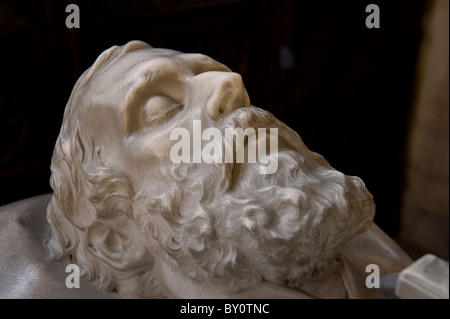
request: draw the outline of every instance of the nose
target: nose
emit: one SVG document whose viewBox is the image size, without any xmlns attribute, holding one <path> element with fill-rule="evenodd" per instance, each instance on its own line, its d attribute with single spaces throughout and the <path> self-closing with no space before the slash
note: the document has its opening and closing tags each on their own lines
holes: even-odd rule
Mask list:
<svg viewBox="0 0 450 319">
<path fill-rule="evenodd" d="M 189 100 L 197 105 L 203 106 L 210 117 L 215 120 L 230 113 L 239 107 L 250 106 L 250 100 L 240 75 L 234 72 L 208 71 L 191 78 L 188 92 Z"/>
</svg>

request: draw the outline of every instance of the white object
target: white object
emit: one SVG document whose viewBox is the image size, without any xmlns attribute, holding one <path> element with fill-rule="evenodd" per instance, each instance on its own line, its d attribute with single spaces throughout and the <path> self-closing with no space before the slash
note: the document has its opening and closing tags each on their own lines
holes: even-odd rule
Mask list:
<svg viewBox="0 0 450 319">
<path fill-rule="evenodd" d="M 449 263 L 446 261 L 432 254 L 427 254 L 422 257 L 406 268 L 399 274 L 395 293 L 399 298 L 406 299 L 449 299 Z"/>
</svg>

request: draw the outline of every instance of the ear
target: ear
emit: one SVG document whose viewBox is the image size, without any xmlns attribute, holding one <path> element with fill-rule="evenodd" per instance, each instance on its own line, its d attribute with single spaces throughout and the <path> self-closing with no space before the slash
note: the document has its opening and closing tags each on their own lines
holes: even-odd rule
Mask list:
<svg viewBox="0 0 450 319">
<path fill-rule="evenodd" d="M 154 264 L 154 257 L 145 246 L 139 231 L 133 221 L 124 216 L 120 216 L 114 220 L 102 221 L 98 221 L 88 229 L 86 236 L 86 241 L 85 246 L 88 252 L 114 269 L 120 271 L 124 271 L 132 269 L 147 270 L 152 268 Z"/>
</svg>

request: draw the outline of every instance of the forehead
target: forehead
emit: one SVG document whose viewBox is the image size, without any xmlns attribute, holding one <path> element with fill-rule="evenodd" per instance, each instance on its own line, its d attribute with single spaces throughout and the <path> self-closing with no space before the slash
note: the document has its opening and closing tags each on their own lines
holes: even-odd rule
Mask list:
<svg viewBox="0 0 450 319">
<path fill-rule="evenodd" d="M 106 66 L 100 68 L 95 76 L 91 79 L 86 92 L 92 103 L 92 98 L 97 101 L 106 101 L 110 99 L 117 101 L 121 100 L 127 92 L 140 81 L 144 79 L 151 79 L 157 77 L 163 77 L 181 80 L 184 80 L 201 73 L 209 71 L 217 71 L 232 72 L 229 68 L 224 65 L 205 55 L 196 53 L 184 53 L 174 50 L 154 48 L 145 48 L 125 53 L 110 63 L 106 63 Z"/>
<path fill-rule="evenodd" d="M 217 71 L 232 71 L 224 65 L 205 55 L 196 53 L 184 53 L 173 50 L 153 48 L 146 48 L 131 52 L 127 52 L 111 65 L 104 73 L 106 78 L 115 73 L 120 75 L 122 79 L 127 75 L 133 76 L 135 73 L 143 70 L 152 72 L 170 72 L 174 73 L 194 75 L 212 70 Z"/>
<path fill-rule="evenodd" d="M 149 48 L 144 48 L 124 53 L 111 61 L 107 61 L 95 74 L 84 89 L 75 108 L 79 118 L 85 123 L 86 127 L 97 127 L 101 130 L 98 121 L 99 117 L 106 120 L 106 116 L 111 116 L 109 123 L 122 121 L 121 115 L 126 104 L 128 94 L 144 84 L 151 85 L 157 81 L 165 80 L 167 90 L 175 90 L 175 83 L 182 83 L 189 78 L 201 73 L 209 71 L 217 71 L 232 72 L 228 67 L 203 54 L 181 52 L 167 49 Z"/>
</svg>

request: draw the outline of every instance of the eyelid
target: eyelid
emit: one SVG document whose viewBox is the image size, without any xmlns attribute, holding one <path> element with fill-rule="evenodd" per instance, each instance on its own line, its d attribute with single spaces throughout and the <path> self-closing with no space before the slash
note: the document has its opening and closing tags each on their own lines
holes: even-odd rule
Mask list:
<svg viewBox="0 0 450 319">
<path fill-rule="evenodd" d="M 184 94 L 184 87 L 182 82 L 175 78 L 167 77 L 158 70 L 152 72 L 150 71 L 146 72 L 139 76 L 136 82 L 126 95 L 125 99 L 124 122 L 124 130 L 125 136 L 129 136 L 134 133 L 141 130 L 144 126 L 141 114 L 142 108 L 144 108 L 154 96 L 163 96 L 171 100 L 175 103 L 179 103 L 182 102 Z M 158 89 L 159 90 L 167 86 L 171 89 L 167 92 L 156 94 Z M 164 85 L 163 81 L 170 81 L 170 85 Z M 176 87 L 181 89 L 174 90 L 175 82 L 177 83 Z M 154 81 L 159 81 L 157 86 Z"/>
<path fill-rule="evenodd" d="M 141 131 L 144 129 L 160 126 L 168 122 L 172 119 L 184 109 L 184 104 L 180 103 L 168 96 L 161 94 L 156 94 L 146 100 L 148 101 L 141 101 L 137 104 L 135 100 L 133 106 L 129 106 L 126 110 L 125 126 L 125 136 L 128 137 Z M 155 107 L 153 107 L 153 112 L 151 112 L 153 103 L 155 103 Z"/>
<path fill-rule="evenodd" d="M 159 111 L 163 109 L 165 105 L 169 104 L 173 104 L 177 102 L 173 100 L 173 99 L 169 97 L 164 95 L 156 94 L 149 98 L 145 104 L 143 108 L 146 112 L 153 110 L 151 109 L 156 109 L 153 111 Z"/>
<path fill-rule="evenodd" d="M 128 136 L 139 130 L 142 127 L 139 117 L 135 115 L 139 110 L 139 108 L 142 104 L 145 97 L 143 93 L 148 90 L 143 90 L 160 74 L 159 70 L 152 72 L 148 71 L 139 76 L 135 83 L 126 95 L 124 103 L 124 130 L 125 136 Z"/>
<path fill-rule="evenodd" d="M 143 116 L 143 127 L 155 127 L 163 124 L 169 121 L 184 108 L 184 104 L 178 102 L 168 96 L 162 95 L 156 95 L 151 97 L 144 107 L 142 108 Z M 151 105 L 152 101 L 154 101 L 159 104 L 152 110 Z M 147 118 L 153 115 L 157 115 L 156 120 Z"/>
</svg>

